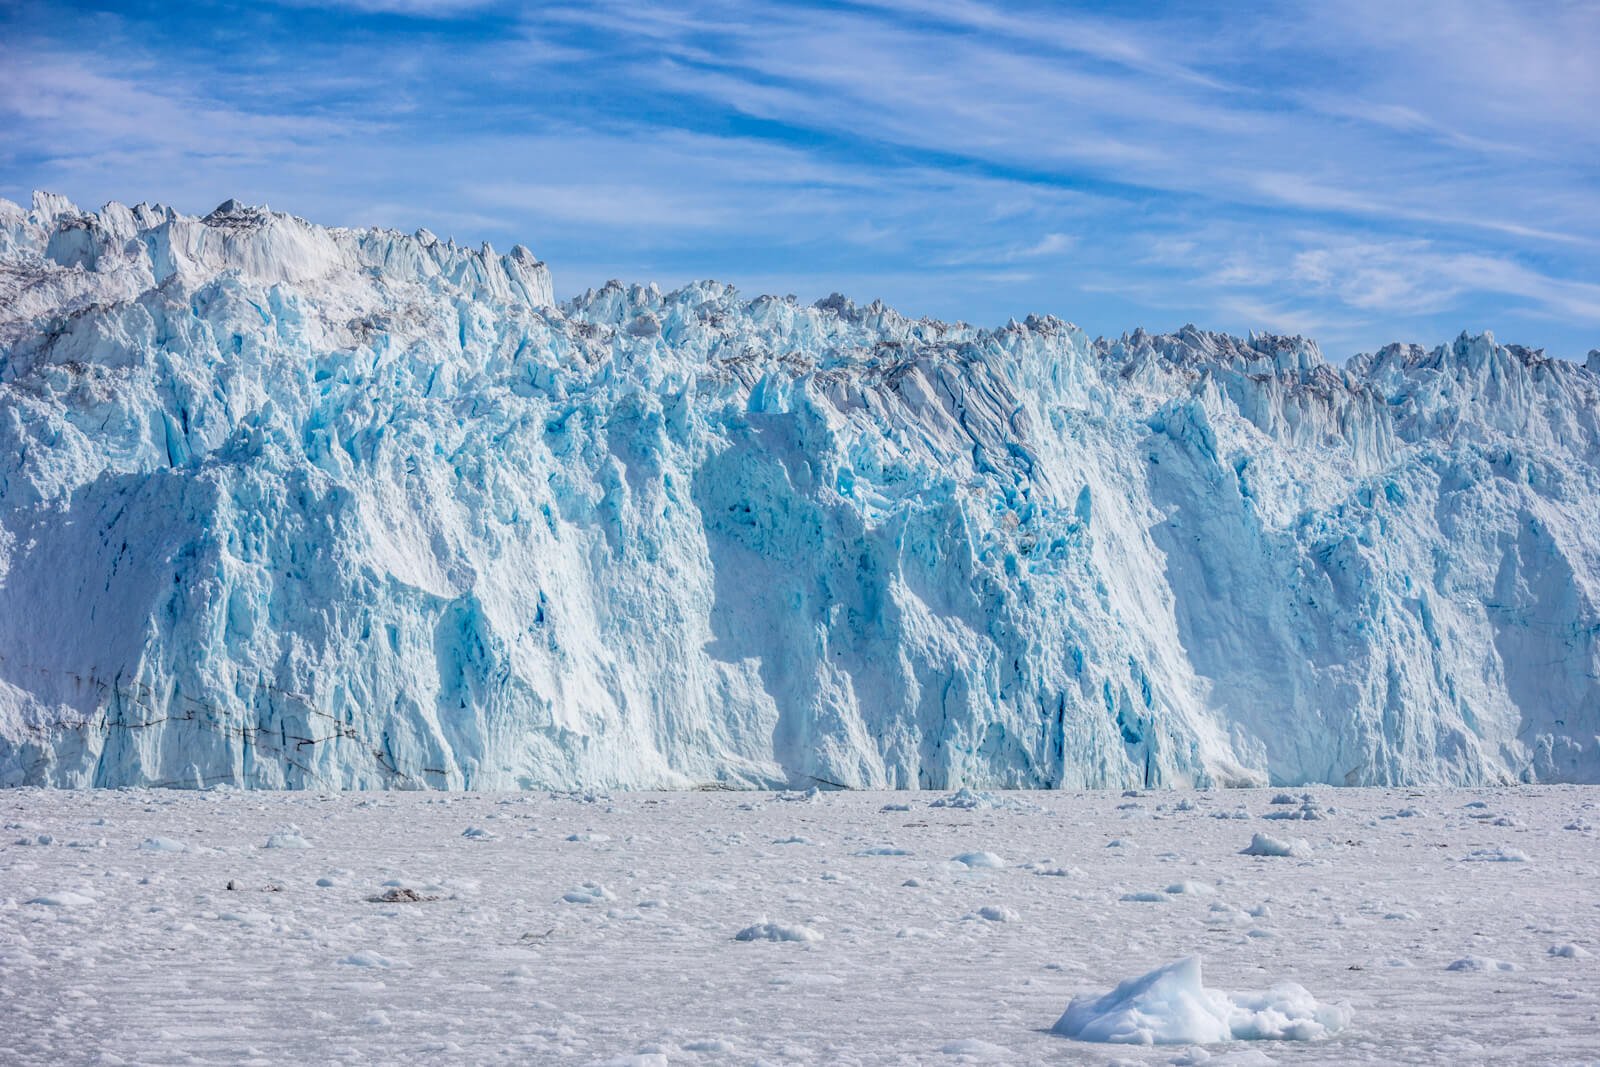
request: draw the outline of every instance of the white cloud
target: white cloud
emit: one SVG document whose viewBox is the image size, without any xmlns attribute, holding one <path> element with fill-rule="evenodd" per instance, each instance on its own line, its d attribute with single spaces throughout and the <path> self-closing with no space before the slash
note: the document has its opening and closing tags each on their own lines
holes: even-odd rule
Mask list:
<svg viewBox="0 0 1600 1067">
<path fill-rule="evenodd" d="M 1538 11 L 1496 0 L 1341 1 L 1293 10 L 1222 6 L 1206 14 L 1087 13 L 1062 5 L 1007 6 L 991 0 L 859 0 L 820 9 L 760 0 L 593 0 L 518 8 L 480 0 L 348 0 L 345 9 L 463 20 L 491 13 L 497 33 L 417 18 L 362 22 L 361 32 L 329 40 L 270 40 L 256 56 L 151 44 L 136 16 L 120 16 L 121 33 L 87 39 L 63 19 L 54 35 L 0 44 L 0 182 L 63 183 L 65 193 L 167 199 L 194 211 L 232 194 L 267 200 L 322 220 L 465 229 L 464 239 L 524 240 L 554 265 L 610 263 L 599 276 L 747 275 L 778 289 L 818 288 L 901 294 L 925 310 L 979 320 L 1050 310 L 1112 332 L 1169 313 L 1220 327 L 1321 328 L 1366 344 L 1399 325 L 1423 327 L 1485 308 L 1524 324 L 1557 323 L 1570 348 L 1595 319 L 1600 217 L 1594 213 L 1600 33 L 1594 6 L 1553 0 Z M 278 9 L 257 24 L 292 26 L 293 14 Z"/>
<path fill-rule="evenodd" d="M 679 195 L 641 184 L 574 184 L 497 183 L 468 185 L 464 191 L 474 201 L 489 206 L 515 209 L 526 217 L 605 227 L 693 228 L 702 230 L 729 226 L 738 222 L 739 216 L 709 196 Z"/>
<path fill-rule="evenodd" d="M 390 14 L 433 19 L 446 19 L 457 18 L 499 5 L 503 0 L 277 0 L 289 6 L 313 8 L 344 9 L 376 14 Z"/>
</svg>

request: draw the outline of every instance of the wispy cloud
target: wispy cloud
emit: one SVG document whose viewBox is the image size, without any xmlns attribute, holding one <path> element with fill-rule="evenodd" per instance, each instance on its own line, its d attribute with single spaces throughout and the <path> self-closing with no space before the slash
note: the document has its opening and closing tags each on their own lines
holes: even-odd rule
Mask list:
<svg viewBox="0 0 1600 1067">
<path fill-rule="evenodd" d="M 736 224 L 739 218 L 725 205 L 719 205 L 707 197 L 682 197 L 643 185 L 611 184 L 587 185 L 501 183 L 467 186 L 464 191 L 475 202 L 494 207 L 515 209 L 529 217 L 598 227 L 670 227 L 703 230 Z"/>
<path fill-rule="evenodd" d="M 0 111 L 43 132 L 53 127 L 73 138 L 64 144 L 42 146 L 70 151 L 143 149 L 152 153 L 181 153 L 211 157 L 249 157 L 267 160 L 294 144 L 355 134 L 372 124 L 309 115 L 253 112 L 189 93 L 180 83 L 165 81 L 148 69 L 123 71 L 75 53 L 0 45 Z M 86 146 L 81 139 L 95 139 Z"/>
<path fill-rule="evenodd" d="M 1008 264 L 1059 257 L 1072 249 L 1076 242 L 1072 236 L 1062 233 L 1047 233 L 1035 240 L 1023 243 L 1013 243 L 996 247 L 974 248 L 945 257 L 941 262 L 945 265 L 954 266 L 974 264 Z"/>
<path fill-rule="evenodd" d="M 372 14 L 388 14 L 433 19 L 458 18 L 499 5 L 500 0 L 278 0 L 283 3 L 310 8 L 343 9 Z"/>
<path fill-rule="evenodd" d="M 230 194 L 261 198 L 323 220 L 464 229 L 463 238 L 533 244 L 567 291 L 616 275 L 676 280 L 706 274 L 817 295 L 853 284 L 927 312 L 981 321 L 1052 310 L 1102 332 L 1192 320 L 1223 328 L 1319 328 L 1338 346 L 1371 347 L 1396 332 L 1449 337 L 1464 319 L 1574 355 L 1594 344 L 1600 253 L 1599 7 L 1568 0 L 1533 7 L 1504 0 L 1346 0 L 1281 9 L 1244 5 L 1126 9 L 1026 0 L 847 0 L 815 6 L 763 0 L 591 0 L 524 7 L 495 0 L 355 0 L 257 5 L 223 21 L 189 10 L 111 15 L 26 0 L 0 52 L 0 184 L 9 196 L 46 184 L 83 198 L 162 198 L 199 210 Z"/>
</svg>

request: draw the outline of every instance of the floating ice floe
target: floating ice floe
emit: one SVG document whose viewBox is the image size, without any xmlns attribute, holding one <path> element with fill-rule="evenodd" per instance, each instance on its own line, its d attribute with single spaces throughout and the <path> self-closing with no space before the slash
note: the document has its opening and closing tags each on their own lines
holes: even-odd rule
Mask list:
<svg viewBox="0 0 1600 1067">
<path fill-rule="evenodd" d="M 84 894 L 71 891 L 58 891 L 58 892 L 37 896 L 26 901 L 25 903 L 35 905 L 60 908 L 72 908 L 90 905 L 94 903 L 94 899 Z"/>
<path fill-rule="evenodd" d="M 1311 846 L 1305 839 L 1297 839 L 1282 840 L 1260 833 L 1254 833 L 1250 844 L 1240 853 L 1244 855 L 1266 857 L 1308 858 L 1311 853 Z"/>
<path fill-rule="evenodd" d="M 735 935 L 734 940 L 742 942 L 762 941 L 811 943 L 823 940 L 823 934 L 811 928 L 800 924 L 790 925 L 775 923 L 764 920 L 741 930 Z"/>
<path fill-rule="evenodd" d="M 968 810 L 997 807 L 998 801 L 992 794 L 963 787 L 951 795 L 933 800 L 929 806 L 933 808 L 950 808 Z"/>
<path fill-rule="evenodd" d="M 1296 820 L 1313 821 L 1325 819 L 1335 813 L 1334 809 L 1321 806 L 1312 801 L 1307 793 L 1307 800 L 1299 806 L 1294 808 L 1282 808 L 1266 813 L 1262 817 L 1269 820 Z"/>
<path fill-rule="evenodd" d="M 984 851 L 962 853 L 953 857 L 951 862 L 965 866 L 971 869 L 998 869 L 1006 866 L 1006 861 L 995 853 Z"/>
<path fill-rule="evenodd" d="M 945 1055 L 958 1056 L 969 1062 L 997 1061 L 1002 1062 L 1015 1062 L 1017 1056 L 1011 1049 L 975 1038 L 969 1038 L 948 1042 L 938 1050 Z"/>
<path fill-rule="evenodd" d="M 303 835 L 298 826 L 291 825 L 279 829 L 268 836 L 265 847 L 271 849 L 306 849 L 311 847 L 310 843 Z"/>
<path fill-rule="evenodd" d="M 1518 964 L 1485 957 L 1473 956 L 1468 956 L 1456 960 L 1446 966 L 1445 970 L 1453 972 L 1512 972 L 1520 969 Z"/>
<path fill-rule="evenodd" d="M 593 904 L 617 900 L 615 894 L 599 883 L 588 882 L 565 893 L 561 898 L 564 902 L 576 904 Z"/>
<path fill-rule="evenodd" d="M 387 904 L 432 902 L 441 899 L 439 895 L 422 893 L 413 888 L 392 886 L 383 892 L 366 898 L 369 902 Z"/>
<path fill-rule="evenodd" d="M 411 965 L 406 961 L 384 956 L 378 953 L 370 951 L 361 951 L 349 955 L 337 961 L 342 965 L 361 968 L 380 969 L 391 969 L 406 968 Z"/>
<path fill-rule="evenodd" d="M 1502 862 L 1525 863 L 1530 861 L 1527 854 L 1518 849 L 1497 847 L 1495 848 L 1474 850 L 1463 858 L 1464 862 Z"/>
<path fill-rule="evenodd" d="M 183 842 L 168 837 L 152 837 L 144 840 L 139 847 L 142 851 L 177 853 L 189 851 L 189 846 Z"/>
<path fill-rule="evenodd" d="M 1281 983 L 1264 992 L 1229 993 L 1203 987 L 1201 957 L 1192 956 L 1123 982 L 1106 994 L 1075 996 L 1053 1028 L 1053 1032 L 1083 1041 L 1137 1044 L 1207 1044 L 1237 1040 L 1316 1040 L 1340 1031 L 1350 1023 L 1350 1007 L 1321 1003 L 1297 983 Z"/>
<path fill-rule="evenodd" d="M 1039 861 L 1024 864 L 1023 869 L 1030 871 L 1036 876 L 1059 877 L 1084 877 L 1084 872 L 1076 867 L 1059 865 L 1054 859 L 1047 858 Z"/>
<path fill-rule="evenodd" d="M 964 810 L 993 810 L 998 809 L 1034 813 L 1042 810 L 1038 805 L 1012 797 L 999 795 L 986 791 L 962 787 L 954 793 L 931 801 L 928 807 Z"/>
</svg>

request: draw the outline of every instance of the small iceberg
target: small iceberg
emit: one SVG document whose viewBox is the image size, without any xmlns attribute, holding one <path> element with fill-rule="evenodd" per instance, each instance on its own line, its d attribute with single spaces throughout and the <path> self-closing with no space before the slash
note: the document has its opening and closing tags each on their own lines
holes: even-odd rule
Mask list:
<svg viewBox="0 0 1600 1067">
<path fill-rule="evenodd" d="M 1105 995 L 1077 995 L 1051 1030 L 1082 1041 L 1137 1044 L 1208 1044 L 1238 1040 L 1317 1040 L 1345 1028 L 1352 1014 L 1348 1006 L 1322 1004 L 1297 983 L 1281 983 L 1264 992 L 1229 993 L 1203 987 L 1200 956 L 1192 956 L 1166 965 L 1140 977 L 1129 979 Z"/>
</svg>

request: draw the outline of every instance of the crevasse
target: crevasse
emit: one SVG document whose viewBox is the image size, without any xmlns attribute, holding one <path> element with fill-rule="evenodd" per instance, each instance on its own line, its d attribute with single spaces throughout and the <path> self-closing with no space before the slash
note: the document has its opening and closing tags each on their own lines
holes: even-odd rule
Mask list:
<svg viewBox="0 0 1600 1067">
<path fill-rule="evenodd" d="M 1597 426 L 1600 353 L 1583 368 L 1480 335 L 1431 351 L 1399 345 L 1334 366 L 1306 339 L 1184 331 L 1096 340 L 1049 316 L 986 331 L 831 298 L 810 306 L 703 282 L 672 292 L 613 283 L 557 306 L 546 267 L 526 250 L 466 249 L 426 233 L 333 229 L 230 201 L 203 219 L 144 204 L 89 213 L 40 193 L 29 210 L 0 200 L 0 784 L 447 788 L 723 786 L 1058 787 L 1189 784 L 1600 781 Z"/>
</svg>

